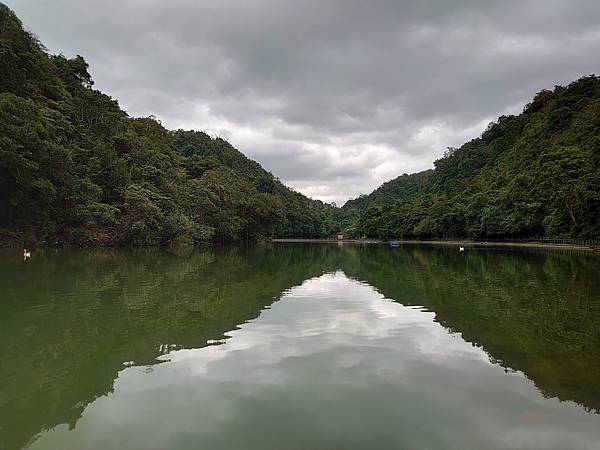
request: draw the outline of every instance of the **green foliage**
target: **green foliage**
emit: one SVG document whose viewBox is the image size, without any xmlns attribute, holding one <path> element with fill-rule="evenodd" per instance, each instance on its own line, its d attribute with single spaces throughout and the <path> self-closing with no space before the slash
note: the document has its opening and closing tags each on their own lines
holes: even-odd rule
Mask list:
<svg viewBox="0 0 600 450">
<path fill-rule="evenodd" d="M 94 84 L 83 57 L 51 56 L 31 34 L 23 30 L 21 22 L 10 9 L 0 3 L 0 231 L 0 242 L 24 234 L 38 241 L 104 245 L 155 245 L 181 239 L 193 242 L 254 240 L 272 237 L 324 237 L 343 229 L 351 235 L 384 238 L 475 237 L 480 238 L 521 237 L 600 238 L 600 78 L 590 75 L 566 86 L 539 92 L 519 116 L 502 116 L 480 136 L 457 149 L 451 147 L 435 164 L 435 170 L 397 177 L 367 196 L 349 201 L 341 208 L 308 198 L 284 186 L 277 178 L 223 140 L 201 132 L 165 129 L 154 117 L 130 118 L 111 97 L 92 88 Z"/>
<path fill-rule="evenodd" d="M 225 211 L 218 211 L 217 215 L 226 223 L 214 226 L 222 229 L 216 232 L 216 239 L 232 240 L 231 235 L 244 240 L 246 231 L 251 235 L 262 228 L 262 234 L 283 237 L 325 237 L 337 231 L 339 227 L 336 215 L 336 208 L 317 200 L 313 200 L 284 186 L 280 181 L 254 161 L 250 160 L 221 138 L 211 139 L 206 133 L 178 130 L 173 133 L 173 147 L 187 158 L 185 165 L 187 171 L 191 176 L 205 180 L 211 188 L 213 195 L 221 196 L 235 210 L 240 210 L 240 204 L 235 204 L 235 196 L 230 192 L 226 194 L 228 186 L 222 182 L 237 174 L 236 182 L 230 181 L 229 186 L 236 185 L 244 194 L 244 198 L 238 198 L 249 210 L 241 220 L 226 221 L 230 214 Z M 229 171 L 221 171 L 216 180 L 211 174 L 220 166 L 227 167 Z M 240 177 L 244 179 L 245 185 L 240 184 Z M 265 211 L 270 211 L 269 216 L 264 215 Z M 256 214 L 263 218 L 258 220 Z"/>
<path fill-rule="evenodd" d="M 95 245 L 159 245 L 175 240 L 195 242 L 253 240 L 275 236 L 323 237 L 337 230 L 333 207 L 311 199 L 289 189 L 257 163 L 247 158 L 223 139 L 210 137 L 203 132 L 166 130 L 154 117 L 130 118 L 112 98 L 96 90 L 86 62 L 80 55 L 70 60 L 62 55 L 48 55 L 43 46 L 30 34 L 23 30 L 21 22 L 10 9 L 0 3 L 0 229 L 6 237 L 25 232 L 34 240 L 47 243 L 64 242 Z"/>
<path fill-rule="evenodd" d="M 434 171 L 400 177 L 385 184 L 371 194 L 349 202 L 342 208 L 345 227 L 354 235 L 383 238 L 471 237 L 476 238 L 533 238 L 538 237 L 600 239 L 600 78 L 589 75 L 565 87 L 557 86 L 553 91 L 541 90 L 519 116 L 503 116 L 489 126 L 482 135 L 457 149 L 451 148 L 436 162 Z"/>
</svg>

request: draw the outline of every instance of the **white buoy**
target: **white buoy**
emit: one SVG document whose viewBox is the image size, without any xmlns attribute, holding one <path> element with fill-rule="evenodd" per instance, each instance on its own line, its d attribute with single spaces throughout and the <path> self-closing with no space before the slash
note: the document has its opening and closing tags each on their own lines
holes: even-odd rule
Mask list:
<svg viewBox="0 0 600 450">
<path fill-rule="evenodd" d="M 459 247 L 459 252 L 463 252 L 465 250 L 464 247 L 460 246 L 462 247 Z"/>
</svg>

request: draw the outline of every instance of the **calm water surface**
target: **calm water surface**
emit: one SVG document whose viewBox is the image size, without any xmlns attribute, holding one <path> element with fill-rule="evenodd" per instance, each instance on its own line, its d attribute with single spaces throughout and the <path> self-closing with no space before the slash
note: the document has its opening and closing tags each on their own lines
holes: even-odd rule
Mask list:
<svg viewBox="0 0 600 450">
<path fill-rule="evenodd" d="M 340 449 L 600 449 L 600 256 L 582 253 L 469 249 L 407 246 L 395 249 L 379 246 L 280 244 L 268 247 L 119 251 L 38 251 L 25 263 L 16 252 L 0 252 L 0 449 Z"/>
</svg>

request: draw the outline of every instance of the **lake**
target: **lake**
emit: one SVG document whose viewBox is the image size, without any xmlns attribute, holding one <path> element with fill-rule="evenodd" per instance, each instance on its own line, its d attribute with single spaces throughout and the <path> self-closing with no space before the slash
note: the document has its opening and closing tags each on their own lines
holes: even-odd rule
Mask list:
<svg viewBox="0 0 600 450">
<path fill-rule="evenodd" d="M 469 248 L 461 254 L 456 247 L 311 244 L 290 243 L 260 246 L 166 250 L 38 250 L 25 262 L 17 250 L 0 252 L 0 449 L 258 449 L 596 449 L 600 448 L 600 255 L 582 252 Z"/>
</svg>

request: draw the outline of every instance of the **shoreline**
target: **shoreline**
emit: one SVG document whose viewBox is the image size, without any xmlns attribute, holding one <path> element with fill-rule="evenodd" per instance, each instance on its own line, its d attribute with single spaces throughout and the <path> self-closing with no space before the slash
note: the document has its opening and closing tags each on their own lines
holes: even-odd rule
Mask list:
<svg viewBox="0 0 600 450">
<path fill-rule="evenodd" d="M 600 247 L 575 244 L 567 244 L 536 242 L 516 242 L 494 241 L 473 241 L 464 239 L 448 240 L 416 240 L 412 239 L 406 240 L 355 239 L 347 239 L 341 240 L 310 238 L 289 238 L 285 239 L 273 239 L 272 243 L 307 243 L 340 244 L 388 244 L 391 242 L 396 242 L 400 244 L 419 245 L 460 246 L 481 248 L 504 247 L 527 248 L 552 249 L 600 251 Z"/>
<path fill-rule="evenodd" d="M 421 240 L 412 239 L 400 240 L 394 239 L 390 240 L 374 239 L 347 239 L 305 238 L 274 238 L 261 241 L 265 243 L 297 243 L 375 245 L 388 245 L 393 242 L 402 245 L 413 245 L 458 246 L 469 248 L 493 248 L 497 247 L 569 250 L 588 251 L 600 253 L 600 245 L 588 245 L 568 243 L 556 243 L 531 240 L 530 242 L 505 241 L 476 241 L 464 239 L 441 240 L 443 239 Z M 35 244 L 29 246 L 33 248 L 94 249 L 121 249 L 144 248 L 160 248 L 179 244 L 174 243 L 161 245 L 132 245 L 126 246 L 104 245 L 82 245 L 63 243 L 59 245 Z M 8 249 L 21 248 L 24 246 L 12 241 L 0 241 L 0 249 Z M 236 245 L 244 242 L 221 243 L 208 242 L 199 245 Z M 195 247 L 200 244 L 188 244 Z"/>
</svg>

